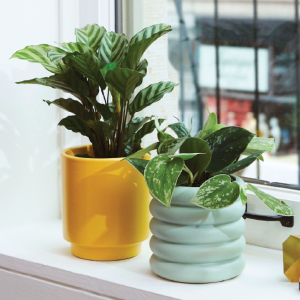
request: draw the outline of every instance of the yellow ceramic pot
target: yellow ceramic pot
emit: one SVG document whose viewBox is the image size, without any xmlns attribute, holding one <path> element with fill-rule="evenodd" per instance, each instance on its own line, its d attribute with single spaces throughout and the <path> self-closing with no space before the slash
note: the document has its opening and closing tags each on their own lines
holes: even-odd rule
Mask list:
<svg viewBox="0 0 300 300">
<path fill-rule="evenodd" d="M 74 157 L 78 154 L 87 154 L 94 156 L 92 145 L 86 145 L 66 149 L 61 152 L 63 203 L 63 224 L 64 238 L 71 243 L 71 250 L 74 255 L 81 258 L 93 260 L 118 260 L 133 257 L 139 254 L 141 250 L 141 243 L 148 238 L 150 233 L 149 228 L 150 214 L 149 209 L 150 195 L 142 175 L 128 163 L 120 158 L 94 159 Z M 149 156 L 144 159 L 150 159 L 150 154 Z"/>
</svg>

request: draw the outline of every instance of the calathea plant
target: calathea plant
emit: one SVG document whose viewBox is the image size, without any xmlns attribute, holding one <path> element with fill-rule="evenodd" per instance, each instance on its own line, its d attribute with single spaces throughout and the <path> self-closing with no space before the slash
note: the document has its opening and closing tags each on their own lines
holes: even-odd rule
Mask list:
<svg viewBox="0 0 300 300">
<path fill-rule="evenodd" d="M 126 35 L 108 31 L 103 27 L 93 24 L 80 29 L 75 29 L 76 42 L 62 43 L 57 47 L 45 44 L 29 46 L 14 53 L 11 58 L 17 58 L 40 64 L 54 75 L 47 77 L 28 80 L 16 83 L 21 84 L 37 84 L 59 89 L 76 97 L 79 101 L 69 98 L 65 99 L 60 98 L 53 101 L 43 100 L 50 105 L 53 104 L 74 114 L 61 120 L 58 125 L 63 126 L 68 129 L 88 137 L 93 145 L 94 153 L 96 158 L 122 157 L 134 153 L 141 148 L 141 138 L 155 130 L 155 122 L 152 117 L 134 118 L 135 114 L 153 103 L 158 101 L 167 93 L 171 92 L 177 84 L 170 82 L 161 82 L 150 85 L 142 90 L 132 99 L 133 92 L 142 82 L 147 73 L 148 63 L 146 59 L 141 59 L 144 52 L 155 40 L 172 30 L 171 26 L 163 24 L 154 25 L 146 28 L 139 32 L 128 42 Z M 100 103 L 97 99 L 100 90 L 104 103 Z"/>
<path fill-rule="evenodd" d="M 235 177 L 230 175 L 247 167 L 257 159 L 263 160 L 262 154 L 266 151 L 272 151 L 274 147 L 274 138 L 259 138 L 244 128 L 217 124 L 217 118 L 215 113 L 211 113 L 202 129 L 192 138 L 184 123 L 178 122 L 168 126 L 179 138 L 175 138 L 165 132 L 166 128 L 161 130 L 158 122 L 156 122 L 159 141 L 145 148 L 126 158 L 127 161 L 143 174 L 147 185 L 153 197 L 169 208 L 175 187 L 179 186 L 200 187 L 189 202 L 207 209 L 221 209 L 231 205 L 240 197 L 243 204 L 247 202 L 246 188 L 256 194 L 261 201 L 277 214 L 289 216 L 294 214 L 293 210 L 288 205 L 272 196 L 264 193 L 248 182 L 247 187 L 245 183 L 239 184 L 235 181 Z M 158 155 L 149 161 L 140 158 L 147 152 L 157 148 Z M 240 160 L 241 155 L 247 156 Z"/>
</svg>

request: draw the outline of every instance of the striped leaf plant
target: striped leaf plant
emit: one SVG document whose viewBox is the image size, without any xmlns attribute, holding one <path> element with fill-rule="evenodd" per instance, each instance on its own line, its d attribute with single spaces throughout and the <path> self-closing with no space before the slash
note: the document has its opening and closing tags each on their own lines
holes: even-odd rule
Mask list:
<svg viewBox="0 0 300 300">
<path fill-rule="evenodd" d="M 72 98 L 61 98 L 54 100 L 43 100 L 49 105 L 55 105 L 73 114 L 61 120 L 58 125 L 88 137 L 92 144 L 96 158 L 125 157 L 132 154 L 141 149 L 141 141 L 144 136 L 155 130 L 155 121 L 152 116 L 148 117 L 134 117 L 138 112 L 161 99 L 165 93 L 170 93 L 177 84 L 169 81 L 152 84 L 139 91 L 134 97 L 134 90 L 141 85 L 147 73 L 148 61 L 142 57 L 147 48 L 156 40 L 172 30 L 171 26 L 164 24 L 159 24 L 148 27 L 139 32 L 129 41 L 125 34 L 118 34 L 114 32 L 107 32 L 105 28 L 94 24 L 75 30 L 76 42 L 63 43 L 53 46 L 45 44 L 29 46 L 14 53 L 11 58 L 17 58 L 40 64 L 52 74 L 50 77 L 38 78 L 17 82 L 17 84 L 36 84 L 58 89 L 73 96 Z M 159 119 L 158 124 L 164 120 Z M 83 157 L 89 157 L 86 153 Z M 102 100 L 98 97 L 100 93 Z"/>
<path fill-rule="evenodd" d="M 155 121 L 159 141 L 129 156 L 125 159 L 142 174 L 152 196 L 170 209 L 173 192 L 176 186 L 198 187 L 192 199 L 186 199 L 191 203 L 206 209 L 221 209 L 232 205 L 239 197 L 245 206 L 247 199 L 246 190 L 250 190 L 266 205 L 273 211 L 280 215 L 290 216 L 295 214 L 293 209 L 278 199 L 261 191 L 250 183 L 243 182 L 238 184 L 233 174 L 247 167 L 259 158 L 263 162 L 263 152 L 274 150 L 274 139 L 257 137 L 246 129 L 239 127 L 217 124 L 217 118 L 215 113 L 210 113 L 202 129 L 193 138 L 182 121 L 172 124 L 161 130 L 159 121 Z M 140 158 L 146 153 L 152 150 L 157 150 L 158 155 L 148 161 Z M 171 128 L 177 136 L 176 138 L 165 132 L 167 128 Z"/>
</svg>

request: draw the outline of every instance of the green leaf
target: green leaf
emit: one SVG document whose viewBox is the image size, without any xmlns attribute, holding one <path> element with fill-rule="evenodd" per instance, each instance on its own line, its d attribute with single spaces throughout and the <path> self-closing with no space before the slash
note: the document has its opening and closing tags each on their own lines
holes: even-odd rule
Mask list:
<svg viewBox="0 0 300 300">
<path fill-rule="evenodd" d="M 188 160 L 196 156 L 202 154 L 206 154 L 204 153 L 182 153 L 178 154 L 170 155 L 168 157 L 170 158 L 179 157 L 183 159 L 184 160 Z"/>
<path fill-rule="evenodd" d="M 105 79 L 106 75 L 108 71 L 115 69 L 116 65 L 116 62 L 111 62 L 113 63 L 109 63 L 105 65 L 101 70 L 100 68 L 100 71 L 105 81 Z"/>
<path fill-rule="evenodd" d="M 214 132 L 222 128 L 226 127 L 227 126 L 222 124 L 218 124 L 216 125 L 215 125 L 204 131 L 202 131 L 202 139 L 205 139 Z"/>
<path fill-rule="evenodd" d="M 89 24 L 84 27 L 79 29 L 75 29 L 76 41 L 77 42 L 83 43 L 97 51 L 98 47 L 99 48 L 101 41 L 103 37 L 107 30 L 103 27 L 101 27 L 97 24 L 89 25 Z"/>
<path fill-rule="evenodd" d="M 176 123 L 170 124 L 169 127 L 175 132 L 178 137 L 179 138 L 180 138 L 184 137 L 188 135 L 189 138 L 190 136 L 188 132 L 188 130 L 183 122 L 178 122 Z"/>
<path fill-rule="evenodd" d="M 64 54 L 67 53 L 63 50 L 59 48 L 46 44 L 42 44 L 40 45 L 34 45 L 28 46 L 23 49 L 17 51 L 13 54 L 11 58 L 17 58 L 29 61 L 30 62 L 36 63 L 40 63 L 44 68 L 53 73 L 61 74 L 66 72 L 68 71 L 68 67 L 62 62 L 61 62 L 57 64 L 51 61 L 51 60 L 48 56 L 48 52 L 51 50 L 55 51 L 55 52 Z"/>
<path fill-rule="evenodd" d="M 75 157 L 86 158 L 95 158 L 90 156 L 91 155 L 85 154 L 76 154 Z"/>
<path fill-rule="evenodd" d="M 202 138 L 203 138 L 203 136 L 205 132 L 206 131 L 214 126 L 218 125 L 217 124 L 217 117 L 215 113 L 210 113 L 201 131 L 198 132 L 195 136 L 195 137 Z"/>
<path fill-rule="evenodd" d="M 187 138 L 188 137 L 183 137 L 185 138 L 180 138 L 171 140 L 171 139 L 164 142 L 160 144 L 159 148 L 158 149 L 158 153 L 161 154 L 172 155 L 176 153 L 176 152 L 182 145 Z"/>
<path fill-rule="evenodd" d="M 95 97 L 87 97 L 88 99 L 91 103 L 96 109 L 98 113 L 102 116 L 105 121 L 109 120 L 113 117 L 113 113 L 110 110 L 108 106 L 109 105 L 103 104 L 98 102 Z"/>
<path fill-rule="evenodd" d="M 127 125 L 128 130 L 127 131 L 124 136 L 124 140 L 127 141 L 127 140 L 132 138 L 136 131 L 142 127 L 147 121 L 151 120 L 153 116 L 149 117 L 139 117 L 132 120 L 130 124 Z"/>
<path fill-rule="evenodd" d="M 139 92 L 129 106 L 129 112 L 131 115 L 144 109 L 145 108 L 158 101 L 163 97 L 165 93 L 170 93 L 178 84 L 171 82 L 158 82 L 160 83 L 152 84 L 150 85 Z"/>
<path fill-rule="evenodd" d="M 267 151 L 271 151 L 273 150 L 275 146 L 274 142 L 274 138 L 267 138 L 253 137 L 253 138 L 250 142 L 245 150 L 242 154 L 248 156 L 256 153 L 262 150 Z M 263 161 L 263 157 L 261 156 L 258 158 Z"/>
<path fill-rule="evenodd" d="M 202 139 L 193 137 L 189 137 L 185 141 L 180 148 L 180 152 L 187 153 L 205 153 L 204 155 L 200 155 L 195 157 L 190 160 L 186 161 L 186 164 L 189 169 L 193 174 L 195 177 L 196 173 L 198 173 L 195 179 L 198 183 L 199 182 L 202 174 L 210 163 L 211 159 L 211 151 L 210 151 L 208 143 Z"/>
<path fill-rule="evenodd" d="M 125 34 L 118 34 L 114 32 L 105 32 L 102 39 L 99 49 L 98 53 L 98 57 L 106 64 L 107 64 L 111 62 L 116 62 L 117 65 L 119 65 L 123 58 L 124 52 L 127 46 L 128 42 Z"/>
<path fill-rule="evenodd" d="M 127 68 L 121 68 L 117 66 L 116 68 L 107 72 L 105 79 L 106 83 L 109 84 L 114 88 L 128 101 L 131 95 L 134 90 L 137 83 L 144 75 L 141 73 L 137 71 L 131 70 Z"/>
<path fill-rule="evenodd" d="M 211 162 L 207 168 L 208 172 L 214 173 L 228 166 L 234 162 L 246 148 L 249 143 L 255 134 L 252 133 L 247 130 L 240 127 L 230 126 L 216 131 L 209 136 L 206 140 L 209 146 L 212 156 Z"/>
<path fill-rule="evenodd" d="M 98 134 L 99 134 L 101 138 L 103 138 L 107 140 L 111 138 L 112 136 L 112 130 L 111 126 L 107 123 L 102 121 L 96 120 L 97 121 L 90 120 L 85 123 Z"/>
<path fill-rule="evenodd" d="M 273 196 L 270 195 L 258 189 L 254 186 L 252 184 L 248 183 L 247 185 L 247 189 L 251 191 L 267 206 L 273 211 L 278 214 L 280 215 L 289 216 L 293 216 L 294 212 L 292 208 L 288 206 L 285 202 L 281 201 Z"/>
<path fill-rule="evenodd" d="M 106 86 L 105 82 L 100 71 L 100 70 L 103 66 L 103 62 L 96 57 L 91 50 L 88 51 L 82 54 L 68 54 L 70 60 L 74 68 L 81 74 L 91 80 L 95 83 L 100 86 L 102 90 L 105 90 Z"/>
<path fill-rule="evenodd" d="M 187 184 L 189 179 L 190 178 L 188 173 L 184 171 L 182 171 L 177 181 L 176 186 L 179 186 Z"/>
<path fill-rule="evenodd" d="M 161 24 L 158 24 L 145 28 L 139 32 L 133 37 L 129 43 L 128 47 L 128 51 L 122 63 L 122 67 L 127 67 L 131 69 L 135 69 L 142 56 L 148 47 L 158 38 L 172 30 L 171 25 Z"/>
<path fill-rule="evenodd" d="M 126 158 L 125 160 L 130 163 L 133 167 L 143 175 L 144 175 L 144 172 L 147 165 L 149 161 L 144 159 L 130 158 Z"/>
<path fill-rule="evenodd" d="M 212 174 L 214 176 L 220 174 L 233 174 L 247 167 L 251 164 L 257 159 L 259 158 L 264 151 L 260 151 L 243 159 L 239 161 L 224 168 L 219 171 Z"/>
<path fill-rule="evenodd" d="M 175 140 L 175 138 L 169 134 L 163 131 L 158 131 L 157 135 L 158 139 L 161 143 L 165 141 L 171 140 Z"/>
<path fill-rule="evenodd" d="M 152 120 L 146 123 L 134 134 L 133 139 L 135 143 L 137 143 L 146 135 L 152 133 L 155 129 L 155 120 Z M 158 121 L 161 123 L 165 121 L 165 119 L 159 119 Z"/>
<path fill-rule="evenodd" d="M 184 161 L 178 157 L 172 159 L 165 155 L 158 155 L 151 160 L 147 165 L 145 171 L 145 180 L 151 194 L 159 201 L 163 204 L 170 208 L 171 200 L 176 184 L 178 178 L 181 172 L 184 165 Z"/>
<path fill-rule="evenodd" d="M 147 154 L 148 153 L 153 150 L 156 150 L 158 148 L 159 144 L 158 142 L 156 143 L 154 143 L 147 147 L 138 151 L 131 155 L 126 158 L 126 159 L 133 158 L 140 158 Z"/>
<path fill-rule="evenodd" d="M 148 61 L 145 59 L 143 59 L 143 60 L 139 62 L 137 66 L 136 71 L 141 72 L 139 73 L 144 74 L 144 78 L 145 77 L 147 73 Z M 142 77 L 138 83 L 137 83 L 135 87 L 137 87 L 141 85 L 143 81 L 143 79 Z"/>
<path fill-rule="evenodd" d="M 77 133 L 81 133 L 81 134 L 90 138 L 91 140 L 91 132 L 89 128 L 82 119 L 76 116 L 68 116 L 60 121 L 58 124 L 60 126 L 65 126 L 67 129 Z"/>
<path fill-rule="evenodd" d="M 61 46 L 69 53 L 74 53 L 76 52 L 82 54 L 91 50 L 92 50 L 93 53 L 93 54 L 97 53 L 93 51 L 93 49 L 89 48 L 86 44 L 78 42 L 77 43 L 71 42 L 67 43 L 60 43 Z"/>
<path fill-rule="evenodd" d="M 245 205 L 247 202 L 247 195 L 244 187 L 241 183 L 239 186 L 240 190 L 240 197 L 243 205 Z"/>
<path fill-rule="evenodd" d="M 219 209 L 227 207 L 231 205 L 238 199 L 239 195 L 239 185 L 235 182 L 231 182 L 230 176 L 226 175 L 218 175 L 211 178 L 203 183 L 195 195 L 189 203 L 192 203 L 198 206 L 203 207 L 207 209 Z"/>
<path fill-rule="evenodd" d="M 83 105 L 79 102 L 70 98 L 66 99 L 62 98 L 60 98 L 53 101 L 43 100 L 45 102 L 49 105 L 53 104 L 59 107 L 76 115 L 85 121 L 90 119 L 91 118 L 90 113 L 86 110 L 85 109 Z"/>
</svg>

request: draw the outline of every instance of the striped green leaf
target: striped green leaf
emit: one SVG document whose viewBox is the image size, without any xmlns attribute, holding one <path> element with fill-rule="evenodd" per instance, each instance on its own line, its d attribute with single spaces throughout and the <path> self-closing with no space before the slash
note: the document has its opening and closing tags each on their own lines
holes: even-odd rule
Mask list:
<svg viewBox="0 0 300 300">
<path fill-rule="evenodd" d="M 113 114 L 110 110 L 108 106 L 108 105 L 100 103 L 96 100 L 96 97 L 87 97 L 91 104 L 95 107 L 97 111 L 103 118 L 106 121 L 112 118 Z"/>
<path fill-rule="evenodd" d="M 184 165 L 184 160 L 178 157 L 174 158 L 169 158 L 168 155 L 158 155 L 151 160 L 147 165 L 145 170 L 144 177 L 148 188 L 153 197 L 155 198 L 163 204 L 170 208 L 172 196 L 176 185 L 176 183 Z"/>
<path fill-rule="evenodd" d="M 86 52 L 90 51 L 94 52 L 92 53 L 95 54 L 97 53 L 94 51 L 85 44 L 83 43 L 75 42 L 70 42 L 68 43 L 60 43 L 61 46 L 69 53 L 74 53 L 76 52 L 82 54 Z"/>
<path fill-rule="evenodd" d="M 254 186 L 248 182 L 247 186 L 247 190 L 249 190 L 253 192 L 261 201 L 273 211 L 278 214 L 281 215 L 287 216 L 291 216 L 295 215 L 295 214 L 292 208 L 288 206 L 285 202 L 281 201 L 273 196 L 270 195 L 258 189 Z"/>
<path fill-rule="evenodd" d="M 124 136 L 124 141 L 126 141 L 132 137 L 137 131 L 138 130 L 147 122 L 152 119 L 153 116 L 149 117 L 139 117 L 132 120 L 131 123 L 127 125 L 127 131 Z"/>
<path fill-rule="evenodd" d="M 63 126 L 72 131 L 76 133 L 80 133 L 85 136 L 89 137 L 91 140 L 91 132 L 89 128 L 83 120 L 77 116 L 68 116 L 60 121 L 58 124 L 59 126 Z"/>
<path fill-rule="evenodd" d="M 130 163 L 133 167 L 143 175 L 144 175 L 144 172 L 146 167 L 149 162 L 148 160 L 142 159 L 130 158 L 126 158 L 126 161 Z"/>
<path fill-rule="evenodd" d="M 68 54 L 73 66 L 76 70 L 84 76 L 91 80 L 96 84 L 100 86 L 103 91 L 106 87 L 106 85 L 100 70 L 103 66 L 103 62 L 96 57 L 91 50 L 88 51 L 82 54 Z"/>
<path fill-rule="evenodd" d="M 145 77 L 147 73 L 148 61 L 145 59 L 144 59 L 138 63 L 136 70 L 141 73 L 144 74 L 144 78 Z M 137 87 L 141 85 L 143 81 L 143 79 L 142 77 L 138 83 L 137 83 L 135 87 Z"/>
<path fill-rule="evenodd" d="M 190 136 L 188 132 L 188 130 L 183 122 L 178 122 L 176 123 L 171 124 L 167 127 L 169 127 L 175 132 L 178 137 L 178 138 L 182 138 L 188 135 L 189 138 Z"/>
<path fill-rule="evenodd" d="M 30 62 L 36 63 L 40 63 L 44 68 L 53 73 L 60 74 L 62 74 L 68 71 L 68 67 L 60 60 L 59 63 L 53 62 L 48 56 L 48 52 L 51 50 L 57 53 L 63 54 L 67 53 L 63 50 L 59 48 L 46 44 L 42 44 L 40 45 L 36 45 L 28 46 L 23 49 L 17 51 L 13 54 L 11 58 L 16 58 L 26 60 Z"/>
<path fill-rule="evenodd" d="M 142 56 L 148 47 L 158 38 L 172 30 L 171 25 L 161 24 L 157 24 L 146 28 L 137 33 L 130 41 L 128 47 L 128 51 L 122 63 L 122 67 L 127 67 L 131 69 L 135 69 Z"/>
<path fill-rule="evenodd" d="M 264 154 L 264 150 L 262 150 L 243 159 L 224 168 L 219 171 L 212 174 L 213 176 L 219 174 L 233 174 L 247 167 L 253 163 L 254 161 L 260 157 L 263 152 Z"/>
<path fill-rule="evenodd" d="M 235 182 L 231 182 L 230 176 L 226 175 L 218 175 L 211 178 L 203 183 L 193 198 L 188 202 L 207 209 L 221 209 L 227 207 L 231 205 L 238 199 L 240 191 L 239 185 Z"/>
<path fill-rule="evenodd" d="M 178 84 L 171 82 L 160 82 L 158 83 L 149 85 L 149 86 L 139 92 L 129 106 L 129 112 L 131 115 L 142 110 L 148 106 L 158 101 L 163 97 L 165 93 L 170 93 Z"/>
<path fill-rule="evenodd" d="M 197 156 L 187 161 L 186 160 L 186 164 L 189 169 L 193 174 L 194 176 L 197 174 L 195 181 L 199 182 L 201 178 L 202 173 L 205 171 L 211 160 L 211 154 L 208 143 L 202 139 L 193 137 L 188 137 L 185 141 L 180 148 L 180 153 L 205 153 L 205 154 Z"/>
<path fill-rule="evenodd" d="M 108 85 L 110 85 L 127 100 L 129 100 L 129 99 L 131 95 L 134 90 L 137 83 L 144 75 L 141 73 L 137 71 L 131 70 L 127 68 L 121 68 L 117 66 L 113 70 L 109 70 L 106 74 L 105 81 Z"/>
<path fill-rule="evenodd" d="M 209 136 L 207 137 L 206 142 L 208 143 L 212 156 L 211 162 L 207 168 L 207 171 L 213 173 L 217 172 L 233 163 L 241 154 L 246 148 L 249 143 L 255 134 L 254 134 L 243 128 L 232 126 L 222 128 L 214 132 Z"/>
<path fill-rule="evenodd" d="M 98 57 L 106 64 L 107 64 L 111 62 L 116 62 L 118 66 L 119 64 L 123 58 L 124 52 L 128 43 L 127 39 L 125 34 L 118 34 L 114 32 L 106 32 L 103 37 L 101 43 L 100 48 L 99 46 Z"/>
<path fill-rule="evenodd" d="M 70 98 L 66 99 L 62 98 L 60 98 L 53 101 L 43 100 L 45 102 L 49 105 L 53 104 L 65 110 L 74 114 L 79 117 L 83 120 L 85 121 L 91 119 L 91 115 L 90 114 L 81 103 L 77 101 Z"/>
<path fill-rule="evenodd" d="M 96 120 L 97 121 L 89 120 L 86 123 L 88 126 L 89 127 L 95 131 L 102 139 L 106 139 L 107 140 L 111 138 L 112 136 L 112 130 L 111 126 L 107 123 L 102 121 Z"/>
<path fill-rule="evenodd" d="M 84 44 L 88 46 L 96 51 L 99 47 L 102 39 L 106 31 L 105 27 L 101 27 L 97 24 L 89 25 L 89 24 L 84 27 L 79 29 L 75 29 L 76 41 Z"/>
<path fill-rule="evenodd" d="M 152 133 L 155 129 L 155 120 L 152 120 L 146 123 L 134 134 L 133 139 L 134 143 L 140 143 L 141 139 L 146 135 Z M 166 120 L 164 119 L 158 119 L 158 121 L 160 124 Z"/>
</svg>

